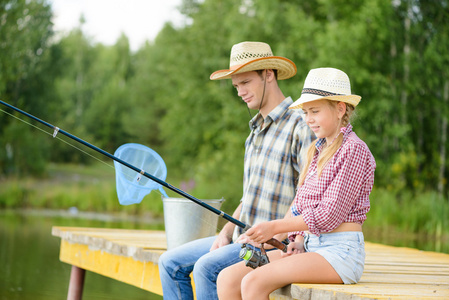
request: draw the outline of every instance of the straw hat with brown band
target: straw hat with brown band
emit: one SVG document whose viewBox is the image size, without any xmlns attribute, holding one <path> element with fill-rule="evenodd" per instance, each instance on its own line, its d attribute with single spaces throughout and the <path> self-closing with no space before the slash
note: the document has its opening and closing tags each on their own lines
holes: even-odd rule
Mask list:
<svg viewBox="0 0 449 300">
<path fill-rule="evenodd" d="M 279 80 L 287 79 L 293 77 L 297 71 L 295 64 L 290 60 L 284 57 L 274 56 L 269 45 L 262 42 L 243 42 L 234 45 L 231 50 L 230 61 L 230 65 L 229 69 L 219 70 L 210 75 L 211 80 L 227 79 L 231 78 L 231 75 L 252 71 L 269 69 L 273 69 L 277 70 Z"/>
<path fill-rule="evenodd" d="M 331 68 L 319 68 L 310 70 L 305 80 L 303 89 L 300 98 L 289 106 L 290 109 L 302 109 L 303 103 L 324 99 L 336 101 L 341 101 L 352 105 L 357 106 L 361 99 L 361 96 L 351 94 L 350 80 L 347 74 L 339 69 Z"/>
</svg>

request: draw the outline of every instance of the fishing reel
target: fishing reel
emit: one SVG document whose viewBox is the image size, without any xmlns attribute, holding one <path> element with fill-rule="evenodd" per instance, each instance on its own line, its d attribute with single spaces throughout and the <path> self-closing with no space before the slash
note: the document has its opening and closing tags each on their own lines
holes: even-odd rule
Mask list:
<svg viewBox="0 0 449 300">
<path fill-rule="evenodd" d="M 262 243 L 260 250 L 248 244 L 242 244 L 242 249 L 240 250 L 239 257 L 244 260 L 245 260 L 245 265 L 254 269 L 269 263 L 269 260 L 265 250 Z"/>
</svg>

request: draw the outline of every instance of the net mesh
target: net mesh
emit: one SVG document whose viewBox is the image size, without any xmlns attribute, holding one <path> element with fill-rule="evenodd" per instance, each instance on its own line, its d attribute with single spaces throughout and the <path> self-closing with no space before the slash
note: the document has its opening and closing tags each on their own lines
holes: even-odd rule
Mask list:
<svg viewBox="0 0 449 300">
<path fill-rule="evenodd" d="M 160 184 L 116 161 L 114 161 L 116 172 L 116 180 L 118 200 L 121 205 L 127 205 L 140 203 L 146 195 L 147 195 L 153 190 L 159 190 L 163 196 L 168 197 Z M 121 146 L 115 151 L 114 156 L 124 161 L 133 166 L 142 170 L 163 181 L 165 181 L 167 174 L 167 169 L 165 163 L 158 153 L 148 147 L 140 144 L 129 143 Z"/>
</svg>

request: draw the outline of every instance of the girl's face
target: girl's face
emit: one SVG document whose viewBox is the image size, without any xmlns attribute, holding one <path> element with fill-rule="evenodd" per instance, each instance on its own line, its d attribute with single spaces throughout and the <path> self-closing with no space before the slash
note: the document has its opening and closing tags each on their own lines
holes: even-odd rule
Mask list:
<svg viewBox="0 0 449 300">
<path fill-rule="evenodd" d="M 303 104 L 303 109 L 305 116 L 305 120 L 307 124 L 315 134 L 319 138 L 326 138 L 328 146 L 339 133 L 341 125 L 341 119 L 345 112 L 346 108 L 345 102 L 340 102 L 336 105 L 332 105 L 328 100 L 314 100 L 316 101 L 307 102 Z"/>
</svg>

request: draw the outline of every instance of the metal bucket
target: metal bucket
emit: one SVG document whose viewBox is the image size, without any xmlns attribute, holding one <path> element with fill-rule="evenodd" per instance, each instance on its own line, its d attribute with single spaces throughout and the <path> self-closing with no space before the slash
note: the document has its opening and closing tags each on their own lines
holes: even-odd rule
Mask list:
<svg viewBox="0 0 449 300">
<path fill-rule="evenodd" d="M 167 198 L 163 197 L 164 220 L 167 243 L 167 249 L 169 250 L 188 242 L 197 239 L 215 235 L 217 232 L 218 215 L 201 206 L 190 200 L 183 198 Z M 217 209 L 220 209 L 224 199 L 214 199 L 210 200 L 200 200 Z"/>
</svg>

